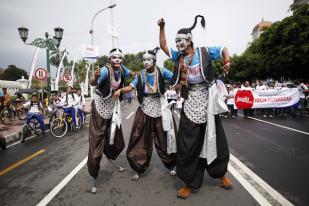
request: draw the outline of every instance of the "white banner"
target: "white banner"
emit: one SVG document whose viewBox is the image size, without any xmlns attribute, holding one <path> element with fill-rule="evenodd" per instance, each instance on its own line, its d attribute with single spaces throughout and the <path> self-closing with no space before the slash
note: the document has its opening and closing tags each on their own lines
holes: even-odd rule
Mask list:
<svg viewBox="0 0 309 206">
<path fill-rule="evenodd" d="M 74 72 L 76 60 L 77 57 L 75 56 L 74 58 L 72 67 L 71 72 L 71 78 L 72 78 L 70 83 L 68 84 L 71 85 L 73 86 L 74 84 L 73 85 L 75 78 Z"/>
<path fill-rule="evenodd" d="M 65 51 L 61 59 L 60 63 L 58 67 L 56 76 L 55 81 L 55 85 L 53 89 L 52 90 L 58 91 L 59 87 L 59 81 L 63 74 L 62 74 L 64 70 L 65 69 L 61 67 L 63 67 L 63 62 L 65 57 L 68 53 L 69 52 Z M 62 72 L 60 75 L 61 70 L 62 68 Z"/>
<path fill-rule="evenodd" d="M 40 49 L 41 48 L 37 47 L 35 53 L 33 57 L 30 71 L 29 76 L 29 80 L 27 88 L 30 89 L 32 84 L 32 79 L 34 72 L 37 59 L 38 54 L 39 54 Z"/>
<path fill-rule="evenodd" d="M 118 37 L 118 33 L 116 28 L 111 25 L 107 24 L 109 25 L 107 25 L 109 34 L 113 37 L 117 38 Z"/>
<path fill-rule="evenodd" d="M 238 109 L 262 108 L 277 108 L 288 107 L 293 105 L 300 101 L 300 94 L 298 88 L 287 88 L 289 89 L 277 90 L 253 90 L 255 91 L 247 90 L 238 90 L 235 96 L 235 104 Z"/>
<path fill-rule="evenodd" d="M 95 46 L 87 45 L 81 45 L 81 54 L 83 58 L 86 58 L 95 59 L 99 57 L 99 47 Z"/>
<path fill-rule="evenodd" d="M 91 66 L 90 67 L 91 63 L 90 61 L 87 65 L 86 63 L 86 69 L 85 67 L 86 71 L 86 75 L 84 84 L 84 88 L 83 89 L 84 95 L 87 95 L 88 97 L 88 88 L 89 82 L 88 78 L 89 74 L 89 70 Z"/>
</svg>

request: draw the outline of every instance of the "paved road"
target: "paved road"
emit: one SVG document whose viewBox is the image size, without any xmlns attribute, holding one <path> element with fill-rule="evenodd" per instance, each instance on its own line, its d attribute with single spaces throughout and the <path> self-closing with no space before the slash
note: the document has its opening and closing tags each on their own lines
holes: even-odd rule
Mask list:
<svg viewBox="0 0 309 206">
<path fill-rule="evenodd" d="M 243 162 L 252 170 L 269 184 L 296 205 L 309 205 L 309 199 L 307 186 L 309 185 L 309 180 L 308 176 L 309 172 L 309 134 L 307 135 L 279 127 L 252 119 L 245 119 L 241 117 L 236 119 L 223 120 L 225 130 L 228 131 L 228 141 L 231 149 L 231 153 L 239 158 Z M 307 116 L 305 119 L 295 118 L 282 119 L 276 118 L 267 118 L 255 117 L 255 118 L 293 128 L 309 133 L 309 122 Z"/>
<path fill-rule="evenodd" d="M 56 139 L 49 135 L 32 139 L 23 144 L 15 145 L 4 152 L 0 151 L 0 173 L 13 164 L 34 154 L 38 155 L 15 168 L 0 177 L 0 187 L 1 205 L 36 205 L 61 182 L 63 183 L 64 188 L 51 199 L 49 205 L 241 205 L 248 206 L 261 204 L 265 199 L 273 205 L 280 205 L 276 198 L 270 197 L 269 193 L 262 190 L 259 185 L 242 170 L 236 160 L 231 160 L 228 175 L 234 183 L 234 189 L 230 191 L 225 191 L 218 187 L 219 182 L 206 176 L 203 187 L 197 191 L 187 200 L 176 199 L 176 191 L 183 185 L 177 178 L 169 175 L 168 171 L 164 168 L 154 150 L 150 169 L 136 182 L 130 179 L 133 174 L 125 158 L 125 150 L 115 162 L 126 168 L 125 172 L 120 173 L 103 157 L 98 182 L 98 192 L 94 195 L 90 193 L 91 180 L 83 161 L 87 155 L 88 149 L 88 130 L 87 126 L 78 132 L 73 132 L 63 138 Z M 309 205 L 305 194 L 306 176 L 309 167 L 303 163 L 308 160 L 308 136 L 253 120 L 239 120 L 223 120 L 224 126 L 227 133 L 232 154 L 242 161 L 245 165 L 286 198 L 296 205 Z M 123 105 L 123 134 L 127 144 L 131 128 L 137 104 L 135 100 L 132 105 L 127 104 Z M 76 170 L 77 174 L 66 184 L 62 182 L 78 164 L 81 170 Z"/>
</svg>

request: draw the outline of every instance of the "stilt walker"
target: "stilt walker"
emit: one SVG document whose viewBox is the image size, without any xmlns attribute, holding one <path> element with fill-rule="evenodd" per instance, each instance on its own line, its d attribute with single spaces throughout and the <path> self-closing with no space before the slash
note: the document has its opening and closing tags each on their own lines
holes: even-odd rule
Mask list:
<svg viewBox="0 0 309 206">
<path fill-rule="evenodd" d="M 94 95 L 94 99 L 92 102 L 92 106 L 89 133 L 89 149 L 87 165 L 89 173 L 94 179 L 94 183 L 92 189 L 92 193 L 96 193 L 96 188 L 95 184 L 97 179 L 100 167 L 100 163 L 103 153 L 109 161 L 121 171 L 124 169 L 111 161 L 115 160 L 125 147 L 122 131 L 121 127 L 117 127 L 113 134 L 113 144 L 110 144 L 110 140 L 111 136 L 109 132 L 112 124 L 112 117 L 116 99 L 112 98 L 113 93 L 118 89 L 124 87 L 124 81 L 126 77 L 132 76 L 136 75 L 122 64 L 122 51 L 119 49 L 112 49 L 108 58 L 110 63 L 103 67 L 99 68 L 95 71 L 95 78 L 91 81 L 92 86 L 96 86 Z M 122 97 L 120 94 L 119 98 L 121 101 Z"/>
<path fill-rule="evenodd" d="M 175 67 L 171 86 L 181 91 L 181 96 L 185 99 L 181 114 L 177 139 L 177 176 L 187 185 L 178 191 L 178 197 L 183 198 L 187 198 L 191 192 L 191 189 L 196 189 L 201 187 L 204 177 L 205 168 L 209 175 L 214 178 L 220 178 L 222 187 L 229 190 L 232 186 L 231 181 L 225 176 L 229 159 L 229 149 L 224 131 L 218 115 L 220 108 L 217 98 L 217 88 L 215 82 L 214 72 L 211 64 L 211 60 L 216 60 L 223 57 L 224 63 L 224 71 L 227 75 L 230 65 L 230 60 L 227 48 L 217 47 L 194 47 L 192 40 L 192 35 L 191 31 L 195 28 L 198 18 L 201 18 L 201 24 L 205 28 L 205 20 L 203 16 L 199 15 L 195 17 L 194 25 L 189 28 L 180 29 L 177 33 L 175 39 L 177 50 L 171 49 L 171 55 L 167 46 L 165 36 L 165 23 L 163 18 L 158 21 L 160 29 L 160 46 L 165 53 L 172 58 L 175 63 Z"/>
<path fill-rule="evenodd" d="M 143 61 L 145 69 L 142 70 L 140 75 L 136 75 L 134 79 L 129 86 L 118 90 L 114 95 L 118 96 L 122 93 L 131 91 L 135 88 L 137 91 L 139 104 L 140 104 L 137 110 L 133 124 L 127 151 L 127 158 L 131 167 L 136 173 L 132 178 L 134 180 L 138 180 L 140 176 L 149 166 L 152 154 L 153 146 L 153 141 L 159 157 L 167 169 L 169 169 L 171 176 L 176 174 L 174 169 L 176 162 L 176 144 L 174 126 L 171 113 L 168 119 L 165 112 L 170 112 L 169 108 L 166 109 L 167 101 L 163 97 L 165 90 L 164 80 L 172 80 L 172 73 L 168 70 L 164 68 L 160 68 L 156 66 L 156 54 L 159 48 L 157 47 L 156 49 L 147 51 L 143 56 Z M 162 120 L 166 120 L 168 121 L 162 124 Z"/>
</svg>

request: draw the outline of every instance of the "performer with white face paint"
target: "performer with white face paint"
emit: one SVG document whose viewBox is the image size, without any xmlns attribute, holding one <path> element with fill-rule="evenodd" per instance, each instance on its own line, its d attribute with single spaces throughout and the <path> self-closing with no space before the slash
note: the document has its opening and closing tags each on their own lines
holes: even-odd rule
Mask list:
<svg viewBox="0 0 309 206">
<path fill-rule="evenodd" d="M 159 48 L 158 47 L 153 50 L 147 51 L 143 56 L 143 61 L 145 69 L 142 70 L 140 75 L 136 75 L 134 79 L 129 86 L 118 90 L 113 94 L 117 97 L 121 95 L 121 93 L 126 93 L 136 88 L 138 95 L 138 100 L 140 104 L 137 110 L 131 132 L 127 153 L 127 158 L 131 167 L 136 173 L 132 178 L 134 180 L 138 180 L 140 176 L 149 166 L 152 154 L 153 146 L 153 142 L 160 158 L 166 168 L 170 170 L 170 175 L 175 175 L 174 169 L 176 161 L 175 157 L 176 157 L 175 153 L 168 154 L 167 132 L 163 130 L 162 121 L 161 101 L 165 91 L 164 80 L 172 80 L 172 73 L 168 70 L 164 68 L 160 68 L 156 66 L 156 54 Z"/>
<path fill-rule="evenodd" d="M 97 179 L 100 167 L 100 163 L 103 153 L 110 160 L 115 160 L 125 147 L 123 138 L 122 129 L 117 127 L 116 129 L 113 146 L 109 144 L 109 135 L 108 131 L 111 126 L 111 122 L 114 105 L 116 100 L 112 98 L 113 93 L 118 89 L 124 87 L 124 81 L 126 77 L 132 76 L 136 75 L 122 64 L 122 51 L 119 49 L 112 49 L 109 58 L 110 63 L 101 68 L 98 68 L 95 72 L 95 78 L 92 80 L 91 85 L 96 87 L 94 95 L 94 99 L 92 102 L 92 107 L 89 131 L 89 147 L 88 160 L 87 164 L 89 173 L 94 179 L 94 184 L 92 188 L 92 193 L 96 192 L 95 180 Z M 123 168 L 119 167 L 119 171 L 123 171 Z M 120 94 L 119 98 L 121 101 L 122 97 Z"/>
<path fill-rule="evenodd" d="M 229 151 L 224 131 L 219 118 L 214 109 L 219 106 L 215 102 L 217 93 L 214 75 L 211 64 L 211 60 L 220 59 L 222 56 L 224 61 L 223 66 L 224 71 L 227 75 L 230 66 L 230 62 L 228 50 L 224 47 L 200 47 L 194 48 L 191 31 L 195 28 L 198 18 L 201 18 L 201 24 L 205 28 L 205 20 L 203 16 L 197 14 L 194 23 L 191 27 L 181 29 L 177 32 L 175 40 L 178 51 L 171 49 L 171 55 L 166 42 L 165 33 L 165 23 L 163 18 L 158 21 L 160 29 L 160 47 L 175 63 L 175 67 L 171 86 L 181 91 L 181 95 L 185 100 L 181 112 L 177 142 L 177 176 L 187 185 L 178 191 L 177 196 L 181 198 L 187 198 L 193 188 L 200 188 L 203 182 L 205 168 L 211 177 L 216 178 L 220 178 L 222 187 L 226 189 L 230 189 L 232 185 L 231 181 L 225 176 L 229 159 Z"/>
</svg>

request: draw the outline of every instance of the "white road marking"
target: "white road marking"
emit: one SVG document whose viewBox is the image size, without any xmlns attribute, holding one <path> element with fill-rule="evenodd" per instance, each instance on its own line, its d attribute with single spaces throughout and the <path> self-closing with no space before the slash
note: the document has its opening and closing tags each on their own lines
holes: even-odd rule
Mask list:
<svg viewBox="0 0 309 206">
<path fill-rule="evenodd" d="M 234 155 L 230 154 L 230 158 L 238 167 L 242 169 L 244 173 L 248 175 L 251 178 L 269 194 L 273 197 L 273 199 L 280 203 L 281 205 L 288 206 L 292 206 L 294 205 L 290 202 L 274 189 L 264 181 L 257 175 L 247 167 L 241 161 L 237 159 Z M 230 172 L 240 183 L 249 193 L 259 204 L 263 206 L 266 205 L 272 205 L 264 197 L 261 193 L 256 190 L 239 172 L 230 164 L 228 166 L 229 173 Z M 180 115 L 175 112 L 174 113 L 180 118 Z"/>
<path fill-rule="evenodd" d="M 85 157 L 69 174 L 51 191 L 36 205 L 39 206 L 45 206 L 58 194 L 71 179 L 81 170 L 86 163 L 88 157 Z"/>
<path fill-rule="evenodd" d="M 251 117 L 248 117 L 248 118 L 258 121 L 268 124 L 272 125 L 286 129 L 300 133 L 307 135 L 309 135 L 309 133 L 307 132 L 306 132 L 292 128 L 278 124 L 274 123 L 259 119 Z M 244 116 L 241 114 L 240 114 L 240 115 Z"/>
<path fill-rule="evenodd" d="M 19 141 L 16 142 L 11 144 L 6 147 L 9 148 L 14 146 L 18 144 L 21 144 L 21 142 Z M 25 141 L 32 139 L 36 137 L 37 137 L 37 135 L 33 135 L 29 137 L 26 137 Z M 51 130 L 48 129 L 44 131 L 48 132 Z M 18 133 L 15 134 L 18 135 Z"/>
<path fill-rule="evenodd" d="M 256 183 L 265 190 L 268 194 L 272 196 L 272 198 L 282 205 L 287 206 L 292 206 L 294 205 L 290 202 L 274 189 L 253 172 L 240 161 L 234 155 L 230 154 L 230 159 L 235 164 L 247 175 Z M 240 183 L 248 192 L 260 205 L 264 206 L 271 206 L 272 204 L 264 197 L 262 193 L 257 190 L 247 179 L 242 176 L 240 172 L 235 169 L 229 162 L 228 169 L 229 171 Z M 65 186 L 83 167 L 87 161 L 87 157 L 85 157 L 82 162 L 77 165 L 57 186 L 38 203 L 37 206 L 46 206 Z M 132 116 L 134 112 L 133 112 L 126 118 L 128 119 Z M 181 118 L 179 114 L 175 113 L 179 118 Z"/>
<path fill-rule="evenodd" d="M 237 179 L 240 183 L 248 192 L 260 205 L 265 206 L 271 206 L 271 204 L 255 189 L 245 178 L 240 175 L 234 167 L 229 164 L 228 167 L 229 172 Z"/>
<path fill-rule="evenodd" d="M 230 154 L 230 159 L 239 167 L 249 176 L 259 185 L 268 193 L 277 201 L 282 205 L 287 206 L 291 206 L 294 205 L 290 202 L 274 189 L 264 181 L 257 175 L 246 166 L 241 161 L 237 159 L 234 155 Z M 229 170 L 238 181 L 240 182 L 240 180 Z M 247 190 L 250 194 L 249 190 Z"/>
<path fill-rule="evenodd" d="M 126 118 L 127 121 L 134 113 L 135 112 L 131 112 Z"/>
</svg>

